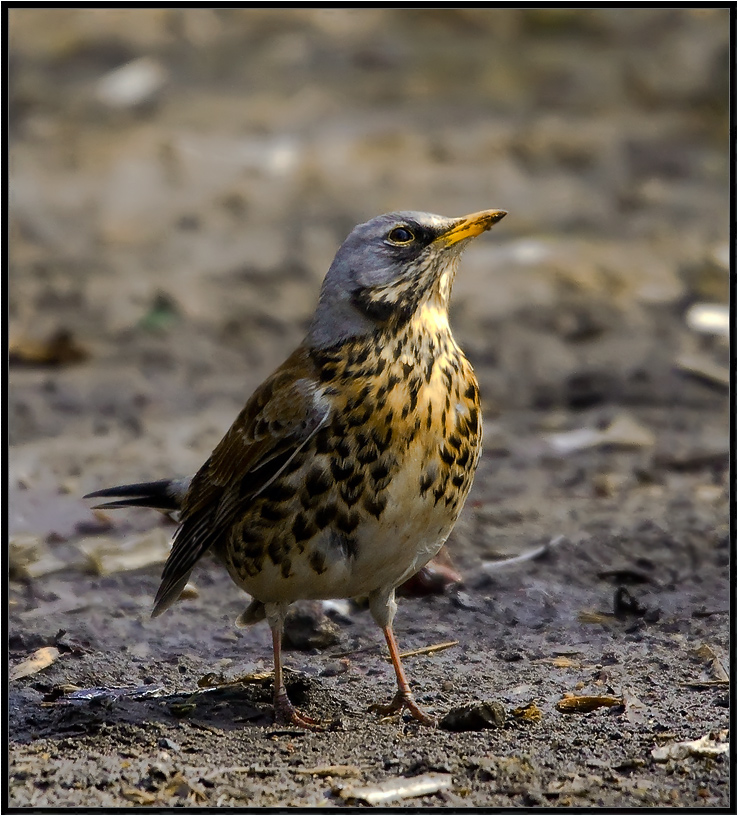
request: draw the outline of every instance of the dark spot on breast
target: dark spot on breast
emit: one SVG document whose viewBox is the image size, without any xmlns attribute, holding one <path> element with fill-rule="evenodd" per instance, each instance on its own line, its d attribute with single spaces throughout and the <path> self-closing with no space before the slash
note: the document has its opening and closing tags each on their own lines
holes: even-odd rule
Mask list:
<svg viewBox="0 0 738 816">
<path fill-rule="evenodd" d="M 436 360 L 431 356 L 426 363 L 425 372 L 424 376 L 426 383 L 429 383 L 431 379 L 434 366 Z"/>
<path fill-rule="evenodd" d="M 279 521 L 285 518 L 288 514 L 289 510 L 284 503 L 275 503 L 263 502 L 260 508 L 260 515 L 263 520 L 274 522 Z"/>
<path fill-rule="evenodd" d="M 454 455 L 444 444 L 440 449 L 439 454 L 442 461 L 448 465 L 454 464 L 455 459 Z"/>
<path fill-rule="evenodd" d="M 281 568 L 281 573 L 283 578 L 288 578 L 291 573 L 291 560 L 287 557 L 282 561 Z"/>
<path fill-rule="evenodd" d="M 316 525 L 319 529 L 323 529 L 331 523 L 337 514 L 337 508 L 335 503 L 331 503 L 319 508 L 315 511 L 314 520 Z"/>
<path fill-rule="evenodd" d="M 354 473 L 354 464 L 350 461 L 344 463 L 342 460 L 336 459 L 331 459 L 331 472 L 335 480 L 339 482 L 346 480 Z"/>
<path fill-rule="evenodd" d="M 452 432 L 447 438 L 449 445 L 457 450 L 461 448 L 462 440 L 460 436 Z"/>
<path fill-rule="evenodd" d="M 364 497 L 363 506 L 366 511 L 378 519 L 386 507 L 387 501 L 386 497 L 381 494 L 377 494 L 373 495 L 369 494 Z"/>
<path fill-rule="evenodd" d="M 476 401 L 477 397 L 477 387 L 473 382 L 469 384 L 469 385 L 464 393 L 465 398 L 471 400 Z"/>
<path fill-rule="evenodd" d="M 278 539 L 273 539 L 268 545 L 267 552 L 273 564 L 276 566 L 280 565 L 287 556 L 288 551 L 286 546 Z"/>
<path fill-rule="evenodd" d="M 409 390 L 410 408 L 413 412 L 417 405 L 418 399 L 418 395 L 421 384 L 421 381 L 418 379 L 413 379 L 409 386 Z"/>
<path fill-rule="evenodd" d="M 382 480 L 389 475 L 389 467 L 384 461 L 380 461 L 370 469 L 370 473 L 371 477 L 375 482 Z"/>
<path fill-rule="evenodd" d="M 323 553 L 318 550 L 315 550 L 310 553 L 308 560 L 311 567 L 317 574 L 321 574 L 326 571 L 325 560 Z"/>
<path fill-rule="evenodd" d="M 475 407 L 470 408 L 468 424 L 469 428 L 476 432 L 478 429 L 478 409 Z"/>
<path fill-rule="evenodd" d="M 358 513 L 352 510 L 348 512 L 339 512 L 336 519 L 335 525 L 339 531 L 349 535 L 355 531 L 360 521 L 360 517 Z"/>
<path fill-rule="evenodd" d="M 303 513 L 299 513 L 293 523 L 291 531 L 296 542 L 305 541 L 311 539 L 318 531 L 318 529 L 314 523 Z"/>
<path fill-rule="evenodd" d="M 469 448 L 467 446 L 461 453 L 458 459 L 456 460 L 457 466 L 461 467 L 465 467 L 469 460 L 470 452 Z"/>
<path fill-rule="evenodd" d="M 355 347 L 350 357 L 351 364 L 360 365 L 367 361 L 371 348 L 368 343 L 363 343 L 356 347 Z"/>
<path fill-rule="evenodd" d="M 325 428 L 317 432 L 314 438 L 315 452 L 318 454 L 325 454 L 330 453 L 332 448 L 331 441 L 331 437 L 332 435 L 329 429 Z"/>
<path fill-rule="evenodd" d="M 458 473 L 452 477 L 451 481 L 452 485 L 458 488 L 464 484 L 465 479 L 463 473 Z"/>
<path fill-rule="evenodd" d="M 372 404 L 365 404 L 361 408 L 351 411 L 347 416 L 347 422 L 350 427 L 360 427 L 366 424 L 372 415 L 374 408 Z"/>
<path fill-rule="evenodd" d="M 420 480 L 420 489 L 421 495 L 424 495 L 432 485 L 436 478 L 436 474 L 432 472 L 427 471 L 421 475 Z"/>
<path fill-rule="evenodd" d="M 356 472 L 340 487 L 340 494 L 345 503 L 350 507 L 357 503 L 362 494 L 364 488 L 363 481 L 363 474 L 360 472 Z"/>
<path fill-rule="evenodd" d="M 377 448 L 380 452 L 384 452 L 389 446 L 391 442 L 393 433 L 392 427 L 388 424 L 383 431 L 375 427 L 372 427 L 371 434 L 373 440 Z"/>
<path fill-rule="evenodd" d="M 357 553 L 357 543 L 355 539 L 345 534 L 333 531 L 330 540 L 330 546 L 339 552 L 344 559 L 352 559 L 356 557 Z"/>
<path fill-rule="evenodd" d="M 413 369 L 413 368 L 412 364 L 408 363 L 403 363 L 402 365 L 405 378 L 409 377 Z"/>
<path fill-rule="evenodd" d="M 358 432 L 356 436 L 357 446 L 357 450 L 356 457 L 358 462 L 363 465 L 369 464 L 375 461 L 378 457 L 378 451 L 368 435 L 363 432 Z"/>
<path fill-rule="evenodd" d="M 305 478 L 304 487 L 307 493 L 311 497 L 319 496 L 327 492 L 333 483 L 330 475 L 322 467 L 313 467 Z"/>
<path fill-rule="evenodd" d="M 341 458 L 346 459 L 351 456 L 351 447 L 350 443 L 347 438 L 343 437 L 344 438 L 339 437 L 334 449 L 336 454 Z"/>
<path fill-rule="evenodd" d="M 320 370 L 319 375 L 321 382 L 329 382 L 335 379 L 337 371 L 337 367 L 334 365 L 324 365 Z"/>
<path fill-rule="evenodd" d="M 260 496 L 267 502 L 285 502 L 292 498 L 298 490 L 287 482 L 279 480 L 272 483 L 261 492 Z"/>
</svg>

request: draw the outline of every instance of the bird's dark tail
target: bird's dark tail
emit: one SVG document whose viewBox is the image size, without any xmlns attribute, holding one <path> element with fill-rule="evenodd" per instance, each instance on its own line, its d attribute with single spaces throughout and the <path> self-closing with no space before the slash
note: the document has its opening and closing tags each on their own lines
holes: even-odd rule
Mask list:
<svg viewBox="0 0 738 816">
<path fill-rule="evenodd" d="M 130 507 L 143 507 L 155 509 L 165 512 L 175 512 L 181 509 L 182 503 L 191 481 L 191 476 L 179 479 L 165 479 L 156 481 L 116 486 L 88 493 L 84 498 L 111 498 L 115 500 L 95 505 L 92 509 L 112 509 Z"/>
</svg>

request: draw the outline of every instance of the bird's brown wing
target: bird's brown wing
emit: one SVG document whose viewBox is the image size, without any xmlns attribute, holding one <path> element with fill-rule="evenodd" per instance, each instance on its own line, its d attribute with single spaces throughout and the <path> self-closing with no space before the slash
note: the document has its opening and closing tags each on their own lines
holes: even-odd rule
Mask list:
<svg viewBox="0 0 738 816">
<path fill-rule="evenodd" d="M 328 420 L 330 407 L 319 386 L 313 363 L 304 347 L 300 347 L 254 393 L 229 430 L 194 478 L 184 499 L 180 527 L 175 536 L 173 546 L 163 572 L 152 615 L 157 616 L 177 600 L 195 564 L 214 543 L 226 535 L 244 507 L 279 476 L 292 459 Z"/>
</svg>

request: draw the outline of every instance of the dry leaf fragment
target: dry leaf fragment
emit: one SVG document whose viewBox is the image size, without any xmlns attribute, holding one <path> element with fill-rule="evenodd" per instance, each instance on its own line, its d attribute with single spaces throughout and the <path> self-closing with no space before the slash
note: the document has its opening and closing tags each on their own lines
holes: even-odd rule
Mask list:
<svg viewBox="0 0 738 816">
<path fill-rule="evenodd" d="M 9 573 L 11 578 L 20 578 L 31 579 L 39 577 L 68 568 L 70 563 L 55 556 L 51 551 L 48 545 L 40 536 L 25 534 L 19 534 L 9 537 Z"/>
<path fill-rule="evenodd" d="M 580 696 L 572 695 L 566 695 L 556 703 L 556 708 L 559 712 L 569 714 L 589 713 L 601 707 L 610 707 L 623 705 L 623 699 L 618 697 L 608 696 L 596 696 L 584 695 Z"/>
<path fill-rule="evenodd" d="M 439 723 L 441 728 L 452 731 L 469 731 L 503 727 L 506 720 L 506 713 L 504 707 L 496 701 L 484 701 L 457 707 L 450 710 Z"/>
<path fill-rule="evenodd" d="M 646 721 L 647 707 L 643 702 L 633 694 L 629 692 L 625 692 L 623 698 L 623 703 L 625 706 L 625 718 L 630 722 L 634 724 L 640 724 Z"/>
<path fill-rule="evenodd" d="M 198 679 L 197 684 L 199 688 L 206 689 L 218 688 L 243 684 L 260 684 L 272 679 L 273 675 L 273 671 L 262 671 L 260 672 L 254 672 L 230 678 L 227 677 L 221 673 L 213 672 L 207 673 Z"/>
<path fill-rule="evenodd" d="M 696 656 L 702 659 L 707 665 L 707 669 L 712 675 L 711 680 L 716 680 L 725 683 L 729 683 L 729 676 L 720 659 L 714 650 L 706 643 L 700 646 L 695 652 Z"/>
<path fill-rule="evenodd" d="M 357 800 L 365 802 L 370 805 L 377 805 L 392 801 L 423 796 L 452 788 L 452 774 L 430 773 L 410 778 L 403 777 L 392 779 L 370 786 L 342 788 L 339 794 L 344 801 Z"/>
<path fill-rule="evenodd" d="M 630 416 L 623 414 L 616 417 L 607 428 L 603 430 L 588 428 L 577 429 L 548 435 L 546 439 L 550 447 L 556 452 L 563 455 L 594 447 L 609 446 L 624 448 L 641 448 L 650 447 L 655 444 L 655 437 L 653 433 Z"/>
<path fill-rule="evenodd" d="M 655 762 L 665 762 L 669 760 L 681 760 L 691 756 L 712 757 L 729 752 L 729 743 L 720 739 L 725 735 L 724 732 L 714 737 L 708 733 L 697 740 L 678 742 L 652 749 L 651 754 Z"/>
<path fill-rule="evenodd" d="M 687 354 L 683 354 L 675 360 L 675 366 L 682 371 L 693 376 L 712 384 L 728 388 L 730 384 L 730 371 L 728 367 L 722 366 L 703 356 Z"/>
<path fill-rule="evenodd" d="M 539 722 L 542 718 L 542 713 L 540 709 L 534 701 L 532 701 L 525 705 L 517 708 L 512 711 L 512 716 L 516 719 L 531 722 Z"/>
<path fill-rule="evenodd" d="M 186 600 L 190 600 L 199 598 L 200 593 L 196 586 L 192 582 L 188 582 L 182 590 L 179 597 L 179 601 Z"/>
<path fill-rule="evenodd" d="M 89 352 L 77 342 L 70 330 L 62 328 L 55 332 L 45 340 L 21 337 L 10 342 L 9 353 L 9 364 L 33 366 L 53 366 L 66 365 L 83 361 L 89 357 Z"/>
<path fill-rule="evenodd" d="M 42 647 L 34 652 L 31 656 L 27 658 L 13 668 L 9 674 L 9 680 L 14 680 L 35 674 L 52 664 L 59 657 L 60 651 L 55 647 Z"/>
<path fill-rule="evenodd" d="M 134 570 L 151 565 L 166 562 L 171 546 L 171 537 L 163 528 L 155 528 L 145 533 L 123 540 L 112 537 L 89 537 L 78 542 L 76 546 L 87 558 L 89 567 L 94 574 L 103 576 L 120 572 Z"/>
<path fill-rule="evenodd" d="M 175 796 L 179 798 L 185 798 L 197 803 L 207 801 L 207 796 L 203 790 L 185 778 L 181 772 L 177 772 L 168 782 L 166 786 L 162 789 L 162 793 L 169 797 Z"/>
<path fill-rule="evenodd" d="M 157 795 L 137 788 L 129 787 L 125 787 L 121 789 L 121 797 L 140 805 L 147 805 L 152 804 L 157 801 Z"/>
</svg>

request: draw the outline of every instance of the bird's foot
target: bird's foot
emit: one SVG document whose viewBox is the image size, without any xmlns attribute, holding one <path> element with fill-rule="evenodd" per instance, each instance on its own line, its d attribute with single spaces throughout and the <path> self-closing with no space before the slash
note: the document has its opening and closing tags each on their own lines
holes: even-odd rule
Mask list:
<svg viewBox="0 0 738 816">
<path fill-rule="evenodd" d="M 407 710 L 415 720 L 425 725 L 434 725 L 437 723 L 436 719 L 427 714 L 415 701 L 411 693 L 398 690 L 392 701 L 388 704 L 374 704 L 368 709 L 383 716 L 387 716 Z"/>
<path fill-rule="evenodd" d="M 307 729 L 307 730 L 320 731 L 326 730 L 326 724 L 322 722 L 305 715 L 292 705 L 285 691 L 275 697 L 274 709 L 275 711 L 275 722 L 281 724 L 293 725 Z"/>
</svg>

